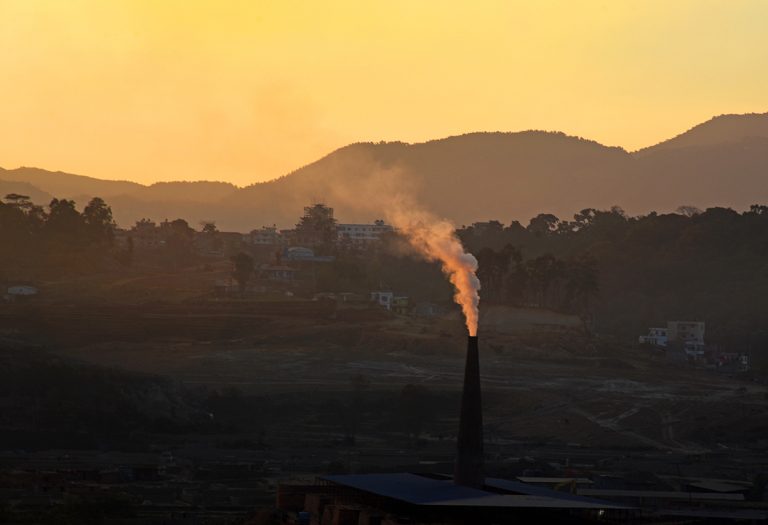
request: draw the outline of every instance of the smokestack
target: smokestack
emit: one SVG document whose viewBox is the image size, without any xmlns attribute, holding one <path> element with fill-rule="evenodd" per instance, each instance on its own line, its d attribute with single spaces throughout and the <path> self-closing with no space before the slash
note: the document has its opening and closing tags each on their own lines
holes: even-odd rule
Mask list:
<svg viewBox="0 0 768 525">
<path fill-rule="evenodd" d="M 454 476 L 454 483 L 458 485 L 480 488 L 484 485 L 483 461 L 484 457 L 483 448 L 482 407 L 479 368 L 479 357 L 477 336 L 469 336 L 468 341 L 458 437 L 457 444 L 457 455 Z"/>
</svg>

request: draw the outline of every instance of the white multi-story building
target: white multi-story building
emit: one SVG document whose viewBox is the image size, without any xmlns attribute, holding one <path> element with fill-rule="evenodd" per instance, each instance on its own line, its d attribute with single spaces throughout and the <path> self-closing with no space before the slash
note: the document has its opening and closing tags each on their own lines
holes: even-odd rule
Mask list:
<svg viewBox="0 0 768 525">
<path fill-rule="evenodd" d="M 250 232 L 248 242 L 254 245 L 274 245 L 281 244 L 282 240 L 282 237 L 276 226 L 264 226 L 260 229 L 257 229 Z"/>
<path fill-rule="evenodd" d="M 705 330 L 705 323 L 696 321 L 667 321 L 667 330 L 669 341 L 675 341 L 681 343 L 686 354 L 695 358 L 703 356 L 705 348 L 704 336 Z"/>
<path fill-rule="evenodd" d="M 341 242 L 348 242 L 358 245 L 378 242 L 383 234 L 394 231 L 393 227 L 387 224 L 382 220 L 377 220 L 370 224 L 338 224 L 337 227 L 338 240 Z"/>
<path fill-rule="evenodd" d="M 667 333 L 670 341 L 679 341 L 683 343 L 693 343 L 699 345 L 704 345 L 705 322 L 696 321 L 667 321 Z"/>
<path fill-rule="evenodd" d="M 688 355 L 695 356 L 700 356 L 704 354 L 705 342 L 704 343 L 705 323 L 698 321 L 667 321 L 667 328 L 649 328 L 648 334 L 639 337 L 640 344 L 648 344 L 660 347 L 666 347 L 671 343 L 679 343 Z"/>
<path fill-rule="evenodd" d="M 640 344 L 647 344 L 660 347 L 666 347 L 668 342 L 668 337 L 667 328 L 649 328 L 648 335 L 640 336 L 639 339 Z"/>
</svg>

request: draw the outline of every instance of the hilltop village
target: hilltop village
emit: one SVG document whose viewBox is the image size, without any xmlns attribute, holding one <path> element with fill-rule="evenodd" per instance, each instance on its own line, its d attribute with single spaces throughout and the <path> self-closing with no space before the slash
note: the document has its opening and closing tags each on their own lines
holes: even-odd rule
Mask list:
<svg viewBox="0 0 768 525">
<path fill-rule="evenodd" d="M 358 257 L 375 254 L 396 231 L 381 219 L 368 224 L 340 224 L 334 216 L 334 210 L 321 202 L 305 208 L 295 229 L 279 229 L 275 226 L 264 226 L 246 233 L 218 231 L 214 222 L 203 222 L 197 232 L 183 220 L 165 221 L 158 224 L 147 219 L 138 221 L 131 229 L 115 229 L 115 245 L 138 263 L 149 261 L 160 262 L 163 256 L 184 260 L 188 257 L 196 258 L 204 264 L 222 260 L 233 261 L 233 271 L 229 277 L 215 280 L 214 288 L 217 295 L 244 298 L 282 291 L 288 298 L 295 295 L 334 298 L 335 294 L 322 289 L 322 277 L 327 271 L 323 268 L 343 257 Z M 391 290 L 372 290 L 370 294 L 363 294 L 389 310 L 394 306 L 403 308 L 406 297 L 398 296 L 399 303 Z M 349 291 L 340 295 L 343 300 L 362 299 Z"/>
<path fill-rule="evenodd" d="M 109 204 L 95 197 L 79 212 L 74 201 L 54 199 L 46 208 L 32 203 L 25 195 L 9 194 L 0 203 L 0 219 L 6 224 L 0 233 L 6 246 L 14 247 L 0 256 L 0 278 L 5 303 L 139 304 L 224 302 L 300 309 L 311 307 L 304 303 L 321 301 L 343 310 L 383 310 L 396 315 L 430 317 L 456 313 L 452 289 L 441 274 L 438 263 L 423 260 L 396 228 L 381 219 L 365 223 L 344 223 L 335 216 L 333 207 L 318 202 L 305 207 L 292 229 L 263 226 L 247 233 L 218 230 L 215 221 L 201 221 L 193 227 L 185 219 L 154 221 L 145 217 L 126 229 L 116 226 Z M 767 364 L 762 350 L 768 342 L 759 306 L 765 302 L 763 274 L 759 271 L 763 242 L 760 232 L 768 218 L 767 207 L 756 205 L 741 214 L 725 208 L 698 209 L 683 206 L 674 214 L 629 217 L 619 208 L 582 210 L 570 221 L 542 212 L 525 226 L 514 220 L 508 226 L 494 219 L 457 228 L 456 235 L 478 261 L 482 303 L 486 308 L 507 307 L 568 315 L 588 333 L 610 334 L 673 360 L 743 372 Z M 754 267 L 757 281 L 749 287 L 734 269 L 740 264 Z M 724 301 L 733 288 L 745 292 L 737 308 L 727 308 Z"/>
</svg>

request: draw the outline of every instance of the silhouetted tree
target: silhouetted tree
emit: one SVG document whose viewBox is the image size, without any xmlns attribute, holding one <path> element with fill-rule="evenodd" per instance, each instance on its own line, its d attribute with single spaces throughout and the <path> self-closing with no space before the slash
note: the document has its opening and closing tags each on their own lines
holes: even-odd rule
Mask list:
<svg viewBox="0 0 768 525">
<path fill-rule="evenodd" d="M 545 235 L 556 232 L 559 220 L 554 214 L 540 214 L 531 219 L 527 228 L 528 231 L 538 236 Z"/>
<path fill-rule="evenodd" d="M 577 231 L 582 230 L 587 228 L 591 225 L 594 220 L 595 215 L 597 214 L 597 210 L 590 208 L 586 208 L 575 214 L 574 218 L 572 230 Z"/>
<path fill-rule="evenodd" d="M 201 230 L 203 233 L 210 234 L 214 234 L 218 232 L 215 222 L 211 221 L 204 221 L 202 222 L 201 223 Z"/>
<path fill-rule="evenodd" d="M 469 228 L 457 231 L 464 245 L 479 258 L 483 298 L 492 298 L 498 277 L 488 271 L 488 248 L 497 252 L 507 243 L 515 245 L 526 257 L 521 265 L 512 264 L 504 278 L 502 301 L 511 304 L 537 304 L 576 314 L 600 331 L 634 338 L 652 325 L 673 318 L 694 318 L 706 320 L 708 340 L 728 345 L 734 351 L 752 352 L 754 367 L 758 368 L 759 355 L 764 355 L 764 367 L 768 371 L 768 352 L 755 351 L 768 343 L 765 327 L 768 323 L 768 275 L 765 271 L 768 258 L 768 206 L 757 203 L 744 213 L 721 207 L 710 208 L 698 213 L 649 213 L 645 216 L 631 217 L 618 207 L 607 210 L 587 208 L 574 215 L 573 222 L 561 221 L 552 232 L 553 219 L 532 220 L 542 226 L 524 230 L 507 228 L 500 234 L 491 235 Z"/>
<path fill-rule="evenodd" d="M 551 254 L 548 253 L 526 262 L 526 267 L 528 275 L 529 293 L 529 298 L 536 304 L 541 307 L 552 306 L 549 294 L 556 285 L 558 280 L 562 277 L 564 264 Z"/>
<path fill-rule="evenodd" d="M 116 225 L 114 221 L 111 208 L 106 204 L 104 200 L 98 197 L 94 197 L 84 209 L 82 214 L 88 234 L 93 242 L 108 244 L 112 244 Z"/>
<path fill-rule="evenodd" d="M 590 301 L 598 294 L 599 288 L 597 264 L 594 258 L 588 255 L 583 255 L 577 258 L 567 261 L 565 266 L 566 292 L 563 304 L 564 309 L 578 314 L 587 329 L 591 315 Z"/>
<path fill-rule="evenodd" d="M 676 210 L 677 213 L 683 215 L 687 217 L 692 217 L 700 214 L 703 212 L 698 208 L 694 206 L 684 205 L 683 206 L 679 206 Z"/>
<path fill-rule="evenodd" d="M 165 221 L 160 226 L 161 231 L 165 239 L 167 256 L 167 260 L 174 268 L 178 268 L 189 262 L 192 255 L 192 243 L 194 239 L 195 232 L 185 220 L 179 218 L 169 222 Z"/>
<path fill-rule="evenodd" d="M 72 246 L 83 244 L 86 239 L 84 234 L 85 228 L 85 222 L 82 215 L 77 211 L 74 200 L 60 199 L 53 198 L 49 206 L 49 212 L 47 220 L 45 224 L 45 231 L 52 238 L 54 238 L 62 244 L 68 243 Z"/>
<path fill-rule="evenodd" d="M 518 265 L 521 260 L 521 253 L 515 248 L 511 244 L 507 244 L 503 249 L 497 252 L 488 247 L 484 248 L 478 253 L 477 257 L 479 265 L 478 273 L 478 277 L 483 284 L 482 295 L 484 301 L 503 301 L 505 294 L 505 281 L 510 272 L 512 264 Z"/>
<path fill-rule="evenodd" d="M 30 200 L 29 196 L 13 193 L 4 196 L 8 205 L 19 210 L 39 225 L 43 223 L 46 219 L 44 209 L 40 206 L 36 205 Z"/>
<path fill-rule="evenodd" d="M 297 241 L 318 248 L 324 252 L 330 252 L 338 236 L 337 232 L 336 221 L 333 215 L 333 209 L 321 203 L 319 203 L 304 208 L 304 214 L 300 219 L 296 226 L 295 232 Z"/>
<path fill-rule="evenodd" d="M 239 285 L 241 293 L 244 293 L 247 285 L 254 271 L 254 261 L 252 257 L 245 253 L 241 252 L 231 258 L 234 266 L 232 275 Z"/>
</svg>

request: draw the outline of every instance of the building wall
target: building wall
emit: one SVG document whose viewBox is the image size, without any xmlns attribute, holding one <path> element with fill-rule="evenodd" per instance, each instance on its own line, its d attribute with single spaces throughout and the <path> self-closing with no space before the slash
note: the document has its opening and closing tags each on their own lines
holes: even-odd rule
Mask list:
<svg viewBox="0 0 768 525">
<path fill-rule="evenodd" d="M 338 239 L 341 241 L 348 241 L 357 244 L 361 244 L 379 241 L 382 235 L 388 232 L 392 232 L 393 228 L 379 219 L 372 224 L 337 224 Z"/>
<path fill-rule="evenodd" d="M 667 336 L 670 342 L 692 342 L 704 345 L 705 322 L 691 321 L 668 321 L 667 326 Z"/>
<path fill-rule="evenodd" d="M 276 227 L 271 227 L 265 226 L 260 229 L 251 231 L 248 237 L 250 244 L 257 245 L 277 245 L 282 243 L 282 239 L 280 233 Z"/>
<path fill-rule="evenodd" d="M 661 347 L 666 347 L 668 342 L 668 332 L 666 328 L 650 328 L 648 334 L 644 336 L 640 336 L 639 341 L 642 344 L 648 344 Z"/>
</svg>

